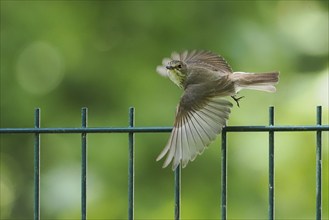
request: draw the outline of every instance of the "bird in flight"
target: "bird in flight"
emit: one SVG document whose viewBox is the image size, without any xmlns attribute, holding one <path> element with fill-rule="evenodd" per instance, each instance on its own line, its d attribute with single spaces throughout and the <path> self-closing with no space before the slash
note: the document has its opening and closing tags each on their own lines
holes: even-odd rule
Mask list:
<svg viewBox="0 0 329 220">
<path fill-rule="evenodd" d="M 172 169 L 175 170 L 180 163 L 184 169 L 189 162 L 194 160 L 198 154 L 201 154 L 204 150 L 216 137 L 222 130 L 226 124 L 233 105 L 226 97 L 232 97 L 239 107 L 239 100 L 244 97 L 237 97 L 237 93 L 243 89 L 248 89 L 272 92 L 276 91 L 275 84 L 277 84 L 279 79 L 279 72 L 276 71 L 264 73 L 234 72 L 222 56 L 209 51 L 197 50 L 179 53 L 173 52 L 170 58 L 164 58 L 161 65 L 156 68 L 157 72 L 161 75 L 167 77 L 184 91 L 177 107 L 175 121 L 168 143 L 158 157 L 157 161 L 162 159 L 167 154 L 163 167 L 167 167 L 172 161 Z"/>
</svg>

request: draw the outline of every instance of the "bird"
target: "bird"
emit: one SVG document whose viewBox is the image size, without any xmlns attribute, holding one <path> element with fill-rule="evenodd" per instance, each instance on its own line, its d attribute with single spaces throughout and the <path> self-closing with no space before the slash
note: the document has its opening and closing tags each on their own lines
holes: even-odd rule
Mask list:
<svg viewBox="0 0 329 220">
<path fill-rule="evenodd" d="M 230 66 L 222 56 L 207 50 L 195 50 L 189 51 L 187 50 L 180 53 L 173 52 L 170 58 L 164 58 L 161 65 L 157 66 L 156 71 L 161 75 L 169 78 L 176 85 L 183 90 L 183 92 L 176 110 L 176 114 L 174 124 L 167 144 L 159 155 L 156 160 L 158 161 L 167 156 L 163 164 L 163 169 L 172 163 L 172 170 L 174 170 L 180 165 L 184 168 L 207 148 L 210 143 L 215 140 L 217 136 L 227 124 L 233 104 L 228 99 L 231 97 L 240 108 L 239 102 L 242 97 L 237 96 L 238 92 L 244 89 L 249 89 L 270 92 L 276 92 L 275 86 L 279 80 L 279 71 L 274 71 L 261 73 L 245 72 L 234 72 Z"/>
</svg>

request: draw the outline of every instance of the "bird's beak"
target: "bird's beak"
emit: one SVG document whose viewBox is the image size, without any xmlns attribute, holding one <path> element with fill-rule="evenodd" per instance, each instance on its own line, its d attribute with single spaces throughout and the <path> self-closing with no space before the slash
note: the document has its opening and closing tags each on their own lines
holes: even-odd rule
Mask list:
<svg viewBox="0 0 329 220">
<path fill-rule="evenodd" d="M 168 66 L 167 64 L 166 69 L 170 70 L 174 68 L 173 67 L 169 65 Z"/>
</svg>

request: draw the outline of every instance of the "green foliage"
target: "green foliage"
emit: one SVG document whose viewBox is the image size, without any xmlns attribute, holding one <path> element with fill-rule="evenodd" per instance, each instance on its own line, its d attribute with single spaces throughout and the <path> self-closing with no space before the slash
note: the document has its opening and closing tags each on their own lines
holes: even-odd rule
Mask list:
<svg viewBox="0 0 329 220">
<path fill-rule="evenodd" d="M 277 93 L 271 94 L 245 90 L 240 94 L 247 97 L 241 101 L 241 108 L 233 109 L 229 125 L 263 125 L 268 123 L 268 106 L 274 105 L 276 109 L 275 123 L 282 125 L 315 125 L 315 106 L 323 105 L 323 123 L 328 125 L 328 1 L 1 1 L 1 82 L 0 119 L 1 127 L 33 127 L 33 111 L 37 106 L 42 108 L 41 127 L 81 127 L 80 112 L 81 107 L 89 107 L 89 127 L 123 127 L 128 125 L 128 108 L 133 105 L 136 109 L 136 126 L 169 126 L 173 123 L 175 107 L 178 102 L 181 91 L 167 79 L 156 74 L 155 69 L 162 59 L 173 51 L 181 51 L 185 49 L 206 49 L 223 55 L 235 71 L 264 72 L 278 69 L 281 73 Z M 88 145 L 88 219 L 127 219 L 127 134 L 90 134 Z M 267 219 L 268 154 L 266 134 L 250 133 L 246 134 L 229 134 L 229 157 L 228 218 Z M 315 138 L 313 133 L 291 134 L 276 134 L 276 218 L 315 218 Z M 80 219 L 80 136 L 76 134 L 69 135 L 57 134 L 53 135 L 42 135 L 41 174 L 41 219 Z M 136 134 L 136 218 L 142 219 L 173 218 L 173 172 L 169 169 L 162 169 L 155 159 L 166 143 L 169 134 Z M 31 219 L 33 215 L 33 139 L 32 135 L 1 135 L 0 219 Z M 205 152 L 183 170 L 182 217 L 188 219 L 204 219 L 219 218 L 220 178 L 220 151 L 218 138 Z M 323 137 L 323 216 L 328 219 L 328 132 Z"/>
</svg>

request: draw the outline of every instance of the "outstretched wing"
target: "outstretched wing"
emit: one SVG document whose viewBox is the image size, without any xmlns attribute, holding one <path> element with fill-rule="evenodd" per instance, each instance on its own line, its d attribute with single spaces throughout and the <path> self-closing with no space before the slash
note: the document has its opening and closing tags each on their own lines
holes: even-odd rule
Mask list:
<svg viewBox="0 0 329 220">
<path fill-rule="evenodd" d="M 177 111 L 174 126 L 169 140 L 166 146 L 157 158 L 158 161 L 166 155 L 168 155 L 164 163 L 163 167 L 168 166 L 172 160 L 172 168 L 173 170 L 181 163 L 184 168 L 189 161 L 193 161 L 197 155 L 202 153 L 205 148 L 212 142 L 221 131 L 226 124 L 231 110 L 232 104 L 221 96 L 208 97 L 197 92 L 198 90 L 194 88 L 187 88 L 181 98 Z"/>
<path fill-rule="evenodd" d="M 233 72 L 231 68 L 224 58 L 214 53 L 209 51 L 198 50 L 195 50 L 191 51 L 185 51 L 181 53 L 174 52 L 171 54 L 171 58 L 164 58 L 162 61 L 162 65 L 158 66 L 157 67 L 156 69 L 159 74 L 163 76 L 168 76 L 167 71 L 165 67 L 171 60 L 178 60 L 182 61 L 188 65 L 191 66 L 196 65 L 199 67 L 203 67 L 209 69 L 213 71 L 217 71 L 227 73 L 231 73 Z"/>
<path fill-rule="evenodd" d="M 190 52 L 186 51 L 180 54 L 180 60 L 187 64 L 189 66 L 197 65 L 198 67 L 202 67 L 213 70 L 214 71 L 218 71 L 227 73 L 231 73 L 233 72 L 231 68 L 224 58 L 221 56 L 209 51 L 199 50 L 195 50 Z"/>
</svg>

